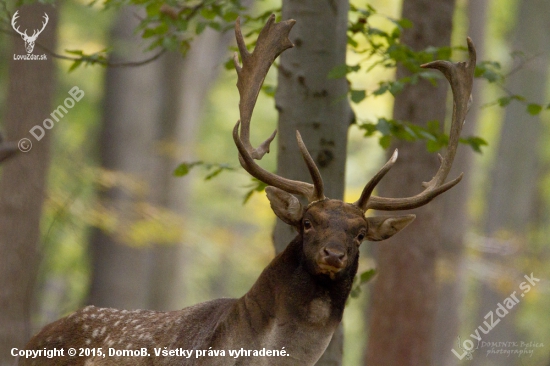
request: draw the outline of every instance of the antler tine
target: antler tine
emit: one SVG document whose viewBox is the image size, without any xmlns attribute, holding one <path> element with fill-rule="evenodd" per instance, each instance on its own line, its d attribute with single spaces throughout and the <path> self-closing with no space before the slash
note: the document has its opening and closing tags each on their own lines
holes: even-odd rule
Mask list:
<svg viewBox="0 0 550 366">
<path fill-rule="evenodd" d="M 289 193 L 301 195 L 307 198 L 311 202 L 316 200 L 316 191 L 314 185 L 308 183 L 287 179 L 267 171 L 255 163 L 253 159 L 246 149 L 243 142 L 239 136 L 239 130 L 240 120 L 235 126 L 233 130 L 233 138 L 239 152 L 239 160 L 242 167 L 252 176 L 267 184 L 283 190 Z"/>
<path fill-rule="evenodd" d="M 242 125 L 240 133 L 240 137 L 250 155 L 255 159 L 260 160 L 269 150 L 269 145 L 276 135 L 276 131 L 264 142 L 255 150 L 250 143 L 250 123 L 253 110 L 263 83 L 269 69 L 276 58 L 286 49 L 293 47 L 293 43 L 288 39 L 288 35 L 296 20 L 291 20 L 275 23 L 275 17 L 272 13 L 259 35 L 254 53 L 249 53 L 245 44 L 240 27 L 240 18 L 237 18 L 235 29 L 236 38 L 243 65 L 239 65 L 237 53 L 234 56 L 234 62 L 238 77 L 237 86 L 239 91 L 240 97 L 239 109 L 240 113 L 240 120 Z"/>
<path fill-rule="evenodd" d="M 312 196 L 309 202 L 325 199 L 324 192 L 324 184 L 319 170 L 309 152 L 298 130 L 296 132 L 296 136 L 299 148 L 303 158 L 308 168 L 310 175 L 312 178 L 314 191 Z"/>
<path fill-rule="evenodd" d="M 301 195 L 305 197 L 311 202 L 325 198 L 323 192 L 323 183 L 320 173 L 303 142 L 298 132 L 297 139 L 300 150 L 313 180 L 314 184 L 287 179 L 266 171 L 255 163 L 254 159 L 259 160 L 269 151 L 269 146 L 276 134 L 277 130 L 265 141 L 256 148 L 253 148 L 250 142 L 250 125 L 252 113 L 260 90 L 269 69 L 276 58 L 287 49 L 293 47 L 288 35 L 296 20 L 289 20 L 275 23 L 275 16 L 271 15 L 259 35 L 255 49 L 252 53 L 247 51 L 240 27 L 240 18 L 236 20 L 235 31 L 237 43 L 242 61 L 242 67 L 236 52 L 233 59 L 238 76 L 237 86 L 240 96 L 239 108 L 240 118 L 233 131 L 233 137 L 239 152 L 239 160 L 242 166 L 249 174 L 267 184 L 281 189 L 287 192 Z"/>
<path fill-rule="evenodd" d="M 472 41 L 468 36 L 467 40 L 469 55 L 469 61 L 455 63 L 440 60 L 421 65 L 424 68 L 430 68 L 440 70 L 450 83 L 453 95 L 453 108 L 452 121 L 449 142 L 445 157 L 441 159 L 440 167 L 434 177 L 428 182 L 424 184 L 425 190 L 417 195 L 412 197 L 402 198 L 390 198 L 373 196 L 369 198 L 364 209 L 391 210 L 401 210 L 417 208 L 426 204 L 438 195 L 453 187 L 462 179 L 463 174 L 451 181 L 444 184 L 452 166 L 458 145 L 461 131 L 469 108 L 474 73 L 476 62 L 476 51 Z"/>
<path fill-rule="evenodd" d="M 354 205 L 365 211 L 367 210 L 367 204 L 372 193 L 375 187 L 386 174 L 392 168 L 396 161 L 398 156 L 398 149 L 395 150 L 391 157 L 388 161 L 372 179 L 366 184 L 358 201 L 355 202 Z"/>
</svg>

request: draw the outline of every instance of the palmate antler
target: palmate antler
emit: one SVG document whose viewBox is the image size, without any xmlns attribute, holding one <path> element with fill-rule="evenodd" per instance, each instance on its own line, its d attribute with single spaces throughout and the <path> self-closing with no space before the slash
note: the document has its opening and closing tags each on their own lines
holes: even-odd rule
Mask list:
<svg viewBox="0 0 550 366">
<path fill-rule="evenodd" d="M 467 41 L 470 61 L 454 63 L 440 60 L 421 65 L 421 67 L 440 70 L 450 83 L 453 95 L 453 109 L 450 136 L 445 158 L 440 157 L 440 167 L 436 174 L 430 181 L 423 184 L 426 189 L 417 195 L 405 198 L 391 198 L 371 196 L 374 186 L 392 166 L 397 157 L 397 151 L 382 169 L 366 186 L 360 198 L 355 204 L 364 211 L 371 209 L 391 211 L 396 210 L 403 210 L 416 208 L 424 205 L 440 194 L 455 186 L 462 179 L 462 174 L 452 181 L 444 183 L 451 169 L 459 142 L 460 135 L 469 106 L 476 62 L 476 51 L 472 41 L 468 36 Z"/>
<path fill-rule="evenodd" d="M 324 199 L 322 178 L 318 169 L 310 155 L 298 131 L 296 136 L 299 147 L 313 180 L 313 184 L 284 178 L 265 170 L 255 163 L 254 159 L 259 160 L 268 152 L 270 144 L 276 135 L 276 131 L 264 142 L 257 149 L 253 148 L 250 142 L 250 123 L 253 110 L 263 82 L 271 65 L 279 54 L 294 46 L 287 37 L 296 20 L 289 20 L 275 23 L 275 16 L 271 15 L 259 35 L 256 47 L 252 54 L 248 52 L 240 29 L 240 19 L 236 20 L 235 33 L 243 65 L 239 65 L 238 55 L 234 54 L 234 62 L 238 77 L 237 85 L 240 96 L 239 110 L 240 118 L 233 131 L 233 137 L 239 151 L 239 159 L 243 168 L 254 177 L 267 184 L 281 189 L 287 192 L 304 196 L 311 202 Z"/>
<path fill-rule="evenodd" d="M 252 54 L 247 51 L 240 28 L 240 20 L 236 21 L 235 32 L 243 64 L 239 66 L 238 55 L 233 56 L 238 76 L 237 84 L 241 100 L 239 104 L 240 118 L 233 131 L 233 137 L 239 152 L 239 159 L 243 168 L 254 177 L 265 183 L 290 193 L 304 196 L 311 202 L 324 199 L 322 178 L 318 169 L 303 142 L 299 132 L 297 130 L 297 139 L 300 150 L 313 180 L 313 184 L 288 179 L 269 172 L 260 167 L 253 159 L 260 160 L 269 150 L 269 145 L 276 135 L 276 131 L 255 150 L 250 143 L 250 120 L 260 90 L 269 68 L 279 54 L 293 46 L 287 36 L 296 21 L 290 20 L 274 23 L 276 16 L 272 15 L 260 33 L 255 50 Z M 375 187 L 397 160 L 397 149 L 390 159 L 372 179 L 365 186 L 360 198 L 353 204 L 364 211 L 371 209 L 392 211 L 417 208 L 428 203 L 435 197 L 451 188 L 461 180 L 462 174 L 452 181 L 445 183 L 455 156 L 463 123 L 468 110 L 476 59 L 476 53 L 472 40 L 468 38 L 469 61 L 456 63 L 445 61 L 435 61 L 421 66 L 441 70 L 451 85 L 453 96 L 453 113 L 449 144 L 444 159 L 440 155 L 441 164 L 437 173 L 430 181 L 424 184 L 425 190 L 415 196 L 404 198 L 391 198 L 372 196 Z"/>
</svg>

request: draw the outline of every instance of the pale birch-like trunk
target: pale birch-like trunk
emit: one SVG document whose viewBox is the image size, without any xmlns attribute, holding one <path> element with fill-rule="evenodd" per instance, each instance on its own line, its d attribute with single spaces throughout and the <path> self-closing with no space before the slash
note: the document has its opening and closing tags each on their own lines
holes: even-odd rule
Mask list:
<svg viewBox="0 0 550 366">
<path fill-rule="evenodd" d="M 348 92 L 346 79 L 329 80 L 327 76 L 330 70 L 346 62 L 346 35 L 349 5 L 347 1 L 331 1 L 321 2 L 309 0 L 284 0 L 282 10 L 282 19 L 292 18 L 298 20 L 290 34 L 290 40 L 296 45 L 282 54 L 278 74 L 278 86 L 276 96 L 276 107 L 279 112 L 278 133 L 278 153 L 277 170 L 278 174 L 287 178 L 311 182 L 307 169 L 302 159 L 296 143 L 296 130 L 299 130 L 324 179 L 326 197 L 342 200 L 344 189 L 347 135 L 352 116 L 351 110 L 346 99 L 339 99 Z M 341 365 L 342 351 L 342 334 L 341 329 L 336 332 L 330 345 L 318 365 Z M 278 220 L 274 233 L 274 242 L 278 253 L 295 237 L 295 230 Z"/>
</svg>

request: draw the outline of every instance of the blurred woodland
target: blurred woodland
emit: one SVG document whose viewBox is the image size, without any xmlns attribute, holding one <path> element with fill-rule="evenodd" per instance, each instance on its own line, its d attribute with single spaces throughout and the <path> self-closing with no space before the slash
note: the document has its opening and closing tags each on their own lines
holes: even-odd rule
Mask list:
<svg viewBox="0 0 550 366">
<path fill-rule="evenodd" d="M 288 178 L 308 180 L 292 135 L 298 127 L 324 176 L 327 196 L 354 202 L 365 184 L 398 146 L 399 162 L 379 185 L 378 196 L 414 196 L 438 169 L 437 151 L 446 146 L 445 124 L 450 118 L 453 102 L 445 80 L 434 73 L 422 73 L 418 66 L 435 58 L 465 61 L 466 36 L 473 38 L 479 56 L 472 101 L 450 180 L 465 172 L 460 184 L 419 210 L 416 221 L 389 241 L 363 244 L 358 279 L 345 311 L 342 334 L 337 334 L 319 365 L 403 365 L 550 366 L 550 8 L 548 0 L 389 0 L 316 2 L 312 0 L 172 1 L 1 1 L 0 6 L 0 129 L 6 142 L 29 138 L 32 148 L 0 163 L 0 365 L 12 365 L 11 348 L 20 347 L 43 326 L 87 304 L 128 309 L 173 310 L 218 297 L 240 297 L 250 288 L 262 270 L 294 235 L 291 228 L 276 221 L 260 184 L 240 168 L 231 133 L 238 116 L 237 78 L 231 60 L 235 47 L 233 25 L 237 15 L 243 16 L 245 33 L 251 48 L 268 14 L 298 20 L 289 39 L 311 45 L 287 50 L 268 75 L 254 113 L 251 138 L 255 145 L 278 128 L 280 133 L 261 166 Z M 14 60 L 14 55 L 26 54 L 23 41 L 10 24 L 17 9 L 22 30 L 39 28 L 45 11 L 50 20 L 36 41 L 34 54 L 47 54 L 47 61 Z M 38 139 L 29 132 L 66 103 L 74 86 L 84 94 Z M 300 64 L 301 79 L 293 84 L 276 72 Z M 515 291 L 520 301 L 501 318 L 495 310 Z M 525 276 L 533 278 L 529 292 L 522 293 Z M 480 326 L 486 331 L 478 343 L 473 336 Z M 498 324 L 491 328 L 487 314 L 492 311 Z M 475 348 L 468 354 L 467 339 Z"/>
</svg>

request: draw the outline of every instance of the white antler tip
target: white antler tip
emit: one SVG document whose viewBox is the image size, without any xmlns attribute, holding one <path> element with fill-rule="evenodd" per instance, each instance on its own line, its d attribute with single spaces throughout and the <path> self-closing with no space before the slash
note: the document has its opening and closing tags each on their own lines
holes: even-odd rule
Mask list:
<svg viewBox="0 0 550 366">
<path fill-rule="evenodd" d="M 391 162 L 394 163 L 395 163 L 396 159 L 397 161 L 398 155 L 398 149 L 396 148 L 390 159 Z"/>
</svg>

